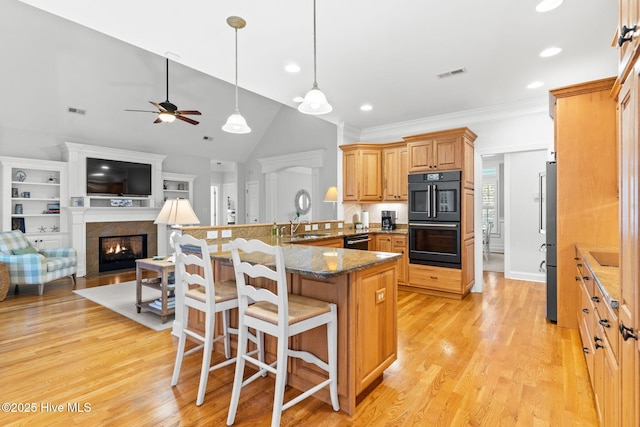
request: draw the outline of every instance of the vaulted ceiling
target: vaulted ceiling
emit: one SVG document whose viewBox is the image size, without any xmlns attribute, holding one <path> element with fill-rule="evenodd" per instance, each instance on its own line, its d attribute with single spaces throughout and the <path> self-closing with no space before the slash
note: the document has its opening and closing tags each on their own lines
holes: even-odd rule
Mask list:
<svg viewBox="0 0 640 427">
<path fill-rule="evenodd" d="M 201 144 L 205 135 L 223 144 L 211 149 L 211 144 L 203 145 L 203 154 L 227 160 L 240 160 L 284 107 L 297 108 L 294 97 L 303 96 L 313 83 L 313 0 L 192 0 L 185 2 L 162 0 L 14 0 L 0 7 L 0 30 L 11 66 L 2 71 L 8 75 L 0 85 L 0 91 L 10 94 L 15 116 L 0 118 L 2 126 L 68 126 L 66 132 L 84 134 L 85 125 L 104 142 L 129 139 L 148 144 L 179 144 L 193 140 Z M 616 74 L 616 50 L 611 45 L 617 22 L 617 4 L 608 0 L 567 0 L 552 12 L 538 13 L 535 9 L 538 0 L 375 1 L 367 0 L 317 0 L 317 82 L 335 109 L 322 119 L 361 130 L 462 111 L 513 105 L 546 98 L 549 89 Z M 154 116 L 127 112 L 123 109 L 151 109 L 148 101 L 165 101 L 164 58 L 170 52 L 178 57 L 170 66 L 170 99 L 182 109 L 198 109 L 204 113 L 197 127 L 181 123 L 151 126 Z M 255 133 L 241 136 L 226 134 L 219 129 L 234 108 L 234 32 L 226 23 L 227 16 L 243 16 L 248 25 L 238 32 L 240 109 Z M 57 111 L 68 106 L 89 110 L 85 120 Z M 554 46 L 562 48 L 561 54 L 547 58 L 538 56 L 543 49 Z M 297 63 L 302 69 L 294 75 L 283 70 L 288 63 Z M 465 71 L 442 79 L 437 75 L 461 69 Z M 533 80 L 544 82 L 538 89 L 526 89 Z M 360 111 L 361 104 L 371 104 L 372 111 Z"/>
</svg>

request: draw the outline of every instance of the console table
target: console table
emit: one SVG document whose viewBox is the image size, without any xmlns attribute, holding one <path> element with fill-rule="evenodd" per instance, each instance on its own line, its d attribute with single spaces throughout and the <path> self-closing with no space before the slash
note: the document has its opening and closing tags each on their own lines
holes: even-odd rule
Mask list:
<svg viewBox="0 0 640 427">
<path fill-rule="evenodd" d="M 160 315 L 162 319 L 162 323 L 166 323 L 167 316 L 175 313 L 175 308 L 167 308 L 168 294 L 168 277 L 170 272 L 175 272 L 175 263 L 164 260 L 155 260 L 152 258 L 136 259 L 136 302 L 137 312 L 140 313 L 143 308 L 156 314 Z M 161 291 L 161 310 L 151 305 L 154 300 L 146 301 L 142 301 L 142 285 L 157 289 Z M 161 281 L 158 283 L 152 283 L 147 280 L 143 281 L 143 270 L 155 271 L 160 274 Z"/>
</svg>

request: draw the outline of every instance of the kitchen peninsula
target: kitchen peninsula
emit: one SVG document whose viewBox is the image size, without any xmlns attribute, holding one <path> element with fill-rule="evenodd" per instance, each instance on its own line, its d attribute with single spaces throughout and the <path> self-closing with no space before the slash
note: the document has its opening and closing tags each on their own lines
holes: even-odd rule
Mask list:
<svg viewBox="0 0 640 427">
<path fill-rule="evenodd" d="M 383 252 L 365 251 L 319 246 L 321 241 L 309 242 L 315 245 L 292 244 L 290 239 L 270 238 L 268 229 L 261 230 L 262 225 L 225 227 L 234 234 L 227 241 L 239 237 L 260 239 L 270 244 L 280 244 L 283 249 L 290 292 L 334 303 L 338 306 L 338 391 L 341 410 L 351 415 L 354 413 L 358 395 L 370 390 L 382 381 L 383 373 L 397 358 L 397 264 L 402 254 Z M 287 377 L 289 385 L 302 390 L 323 380 L 326 374 L 301 360 L 292 360 Z M 216 280 L 234 279 L 234 272 L 228 247 L 224 241 L 209 239 L 213 266 Z M 291 348 L 308 349 L 326 358 L 326 329 L 320 327 L 293 339 Z M 213 231 L 219 231 L 220 227 L 187 227 L 182 231 L 197 238 L 206 238 Z M 275 339 L 265 336 L 265 356 L 268 362 L 275 360 Z M 253 285 L 275 289 L 275 285 L 264 279 L 258 282 L 252 279 Z M 270 260 L 259 257 L 245 255 L 250 262 L 269 264 Z M 330 402 L 328 390 L 322 390 L 314 396 L 326 402 Z M 343 235 L 343 231 L 334 230 L 325 236 L 328 240 Z M 201 319 L 191 316 L 195 322 L 190 321 L 192 327 L 202 330 Z M 176 312 L 176 320 L 181 318 Z"/>
</svg>

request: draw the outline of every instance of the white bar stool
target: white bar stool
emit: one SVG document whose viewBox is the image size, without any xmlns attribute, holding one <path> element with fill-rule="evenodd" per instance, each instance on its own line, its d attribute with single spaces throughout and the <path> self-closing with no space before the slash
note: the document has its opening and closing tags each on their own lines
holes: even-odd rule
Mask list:
<svg viewBox="0 0 640 427">
<path fill-rule="evenodd" d="M 240 238 L 230 242 L 238 292 L 239 325 L 238 330 L 238 355 L 227 425 L 233 425 L 242 388 L 268 371 L 276 375 L 272 419 L 271 426 L 279 426 L 282 412 L 328 385 L 332 406 L 335 411 L 339 411 L 339 404 L 337 388 L 337 309 L 335 304 L 303 296 L 288 293 L 282 248 L 278 246 L 270 246 L 258 240 L 247 241 Z M 328 373 L 328 378 L 287 402 L 283 402 L 286 382 L 288 357 L 302 358 L 305 362 L 314 364 Z M 326 325 L 327 335 L 328 361 L 325 362 L 315 355 L 307 351 L 296 351 L 288 348 L 289 338 L 322 325 Z M 248 327 L 277 338 L 277 360 L 268 365 L 246 353 L 247 347 Z M 240 260 L 240 251 L 247 253 L 257 252 L 267 255 L 272 261 L 275 257 L 275 264 L 270 263 L 271 268 L 258 264 L 253 265 Z M 246 284 L 245 275 L 254 278 L 262 277 L 275 281 L 277 286 L 277 295 L 266 289 L 254 287 Z M 245 362 L 256 365 L 260 370 L 243 382 Z"/>
</svg>

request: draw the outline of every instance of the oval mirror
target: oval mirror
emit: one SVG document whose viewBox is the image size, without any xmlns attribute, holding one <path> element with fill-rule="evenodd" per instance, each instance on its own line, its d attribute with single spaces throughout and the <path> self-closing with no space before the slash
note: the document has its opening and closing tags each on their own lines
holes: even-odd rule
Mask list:
<svg viewBox="0 0 640 427">
<path fill-rule="evenodd" d="M 304 215 L 308 213 L 311 207 L 310 202 L 310 194 L 306 190 L 302 189 L 297 192 L 295 198 L 295 202 L 294 200 L 296 210 L 300 215 Z"/>
</svg>

